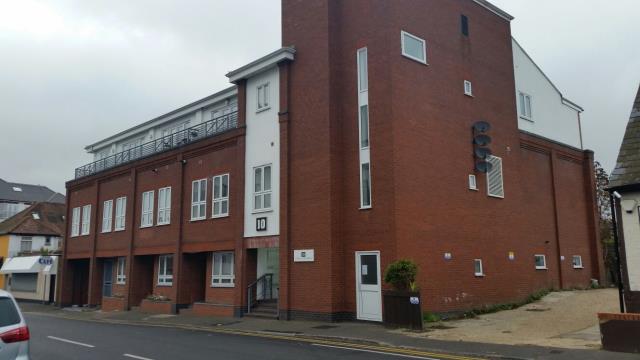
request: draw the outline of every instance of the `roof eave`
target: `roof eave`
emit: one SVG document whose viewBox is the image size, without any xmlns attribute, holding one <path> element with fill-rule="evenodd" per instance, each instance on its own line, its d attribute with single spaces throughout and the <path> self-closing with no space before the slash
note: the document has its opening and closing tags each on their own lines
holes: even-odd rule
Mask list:
<svg viewBox="0 0 640 360">
<path fill-rule="evenodd" d="M 497 15 L 507 21 L 511 22 L 514 18 L 513 16 L 486 0 L 473 0 L 475 3 L 481 6 Z"/>
<path fill-rule="evenodd" d="M 283 47 L 269 54 L 250 63 L 228 73 L 226 75 L 231 83 L 236 83 L 241 80 L 249 78 L 258 73 L 262 72 L 275 66 L 282 61 L 294 61 L 296 50 L 292 47 Z"/>
</svg>

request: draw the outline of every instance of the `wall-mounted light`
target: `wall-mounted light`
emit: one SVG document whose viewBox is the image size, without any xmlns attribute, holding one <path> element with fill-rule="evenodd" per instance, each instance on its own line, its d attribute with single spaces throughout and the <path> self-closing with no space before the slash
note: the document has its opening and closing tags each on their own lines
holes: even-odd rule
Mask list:
<svg viewBox="0 0 640 360">
<path fill-rule="evenodd" d="M 187 164 L 187 160 L 183 159 L 182 161 L 181 159 L 181 163 L 184 165 Z"/>
</svg>

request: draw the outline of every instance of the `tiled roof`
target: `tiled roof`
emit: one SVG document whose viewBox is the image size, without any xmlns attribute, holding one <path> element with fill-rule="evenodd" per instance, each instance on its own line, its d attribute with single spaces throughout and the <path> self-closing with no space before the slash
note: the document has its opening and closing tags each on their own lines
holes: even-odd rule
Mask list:
<svg viewBox="0 0 640 360">
<path fill-rule="evenodd" d="M 640 88 L 639 88 L 631 113 L 630 119 L 627 126 L 625 134 L 618 157 L 616 166 L 610 177 L 610 182 L 609 186 L 613 188 L 630 185 L 640 184 Z"/>
<path fill-rule="evenodd" d="M 0 224 L 0 235 L 5 234 L 42 235 L 60 236 L 61 238 L 64 234 L 65 224 L 64 218 L 65 212 L 65 204 L 41 202 L 34 204 L 17 214 L 1 223 Z"/>
<path fill-rule="evenodd" d="M 65 204 L 65 199 L 64 195 L 55 192 L 45 186 L 16 183 L 8 182 L 0 179 L 0 200 L 4 200 L 24 202 L 30 203 L 35 202 L 49 202 Z"/>
</svg>

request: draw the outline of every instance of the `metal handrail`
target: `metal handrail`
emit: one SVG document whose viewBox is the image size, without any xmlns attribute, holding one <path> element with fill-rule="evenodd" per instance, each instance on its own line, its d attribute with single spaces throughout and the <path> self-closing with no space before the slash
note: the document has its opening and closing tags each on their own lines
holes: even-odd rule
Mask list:
<svg viewBox="0 0 640 360">
<path fill-rule="evenodd" d="M 87 176 L 127 163 L 180 147 L 211 136 L 220 134 L 229 130 L 237 128 L 237 124 L 238 112 L 237 111 L 213 119 L 178 132 L 164 136 L 146 143 L 101 159 L 75 169 L 75 179 Z"/>
<path fill-rule="evenodd" d="M 273 278 L 274 274 L 268 273 L 263 275 L 255 281 L 249 284 L 247 288 L 247 313 L 251 313 L 251 308 L 254 307 L 258 300 L 258 289 L 261 284 L 263 300 L 273 300 Z M 255 296 L 253 296 L 253 291 L 255 287 Z"/>
</svg>

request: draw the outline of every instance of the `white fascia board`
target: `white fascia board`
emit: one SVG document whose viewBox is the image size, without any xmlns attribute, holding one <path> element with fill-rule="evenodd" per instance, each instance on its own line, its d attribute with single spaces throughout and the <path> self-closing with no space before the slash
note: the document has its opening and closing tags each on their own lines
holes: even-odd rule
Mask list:
<svg viewBox="0 0 640 360">
<path fill-rule="evenodd" d="M 295 49 L 292 47 L 284 47 L 265 56 L 226 74 L 226 75 L 231 83 L 235 83 L 240 80 L 249 78 L 257 74 L 274 67 L 279 63 L 286 60 L 293 61 L 295 57 Z"/>
<path fill-rule="evenodd" d="M 562 103 L 567 106 L 580 113 L 584 112 L 584 109 L 580 106 L 573 102 L 563 97 L 562 98 Z"/>
<path fill-rule="evenodd" d="M 85 150 L 91 154 L 98 150 L 115 142 L 121 141 L 136 135 L 144 133 L 156 127 L 188 114 L 196 111 L 237 95 L 237 86 L 232 86 L 228 88 L 204 98 L 174 110 L 168 113 L 150 120 L 146 122 L 128 129 L 90 145 L 86 146 Z"/>
<path fill-rule="evenodd" d="M 486 0 L 473 0 L 475 3 L 481 6 L 497 15 L 505 20 L 509 21 L 513 21 L 514 17 Z"/>
</svg>

